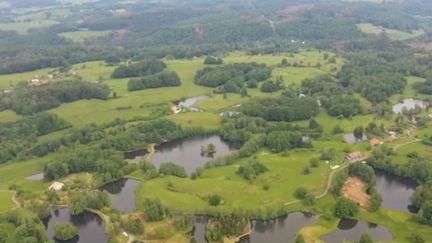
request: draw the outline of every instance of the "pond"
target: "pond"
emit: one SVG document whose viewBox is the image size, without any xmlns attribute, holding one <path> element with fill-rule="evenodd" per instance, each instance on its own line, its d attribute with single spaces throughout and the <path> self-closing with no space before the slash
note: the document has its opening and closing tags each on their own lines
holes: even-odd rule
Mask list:
<svg viewBox="0 0 432 243">
<path fill-rule="evenodd" d="M 366 222 L 359 221 L 350 219 L 342 219 L 339 223 L 337 229 L 329 234 L 326 235 L 320 238 L 326 242 L 337 243 L 342 243 L 346 241 L 358 241 L 363 233 L 367 233 L 376 241 L 392 241 L 392 236 L 386 227 Z"/>
<path fill-rule="evenodd" d="M 204 95 L 200 96 L 198 96 L 185 99 L 184 101 L 180 101 L 178 104 L 178 107 L 182 108 L 186 108 L 192 111 L 197 112 L 201 112 L 202 110 L 194 106 L 196 103 L 202 100 L 209 98 L 208 96 Z"/>
<path fill-rule="evenodd" d="M 154 164 L 159 168 L 160 164 L 166 162 L 173 162 L 184 167 L 186 171 L 189 175 L 199 167 L 201 167 L 211 159 L 227 155 L 233 150 L 237 149 L 239 146 L 224 140 L 220 137 L 216 135 L 210 136 L 196 136 L 178 140 L 167 142 L 155 147 L 155 153 L 150 157 L 150 162 Z M 209 143 L 215 145 L 216 152 L 210 156 L 204 155 L 200 152 L 202 146 L 206 147 Z"/>
<path fill-rule="evenodd" d="M 353 133 L 348 133 L 350 134 L 344 134 L 344 136 L 343 136 L 346 143 L 353 144 L 365 141 L 367 140 L 367 138 L 363 133 L 363 137 L 361 138 L 359 138 L 355 137 Z"/>
<path fill-rule="evenodd" d="M 273 220 L 261 221 L 263 220 L 252 220 L 252 231 L 250 235 L 245 236 L 240 239 L 239 243 L 261 243 L 265 242 L 272 243 L 279 243 L 292 242 L 295 238 L 296 234 L 304 227 L 309 226 L 315 224 L 316 216 L 312 214 L 299 212 L 294 212 L 296 213 L 291 213 L 284 217 L 280 217 Z"/>
<path fill-rule="evenodd" d="M 206 239 L 205 235 L 206 225 L 208 221 L 209 217 L 207 216 L 197 216 L 199 215 L 195 216 L 194 227 L 193 226 L 192 237 L 194 238 L 196 243 L 207 243 L 208 241 Z"/>
<path fill-rule="evenodd" d="M 394 105 L 392 108 L 392 111 L 397 114 L 402 113 L 402 111 L 405 107 L 408 110 L 415 109 L 416 107 L 417 106 L 421 108 L 425 108 L 427 104 L 427 103 L 421 100 L 418 100 L 410 98 L 411 99 L 406 99 L 399 103 Z"/>
<path fill-rule="evenodd" d="M 416 209 L 411 205 L 410 198 L 413 195 L 418 184 L 417 182 L 411 179 L 392 175 L 383 171 L 376 170 L 376 177 L 377 189 L 383 199 L 381 207 L 409 212 L 416 212 Z"/>
<path fill-rule="evenodd" d="M 93 213 L 86 211 L 80 215 L 72 216 L 68 208 L 61 208 L 53 211 L 51 215 L 46 219 L 44 221 L 47 231 L 48 237 L 58 243 L 105 243 L 109 241 L 109 237 L 104 230 L 104 224 L 101 218 L 97 215 Z M 67 241 L 58 241 L 54 239 L 55 234 L 54 229 L 55 225 L 61 222 L 69 222 L 73 224 L 77 227 L 79 232 L 79 236 L 74 239 Z"/>
<path fill-rule="evenodd" d="M 25 178 L 25 179 L 30 180 L 36 181 L 40 181 L 44 179 L 44 173 L 42 172 L 40 173 L 39 173 L 26 177 Z"/>
<path fill-rule="evenodd" d="M 135 189 L 141 182 L 137 180 L 123 178 L 114 182 L 109 183 L 101 187 L 101 190 L 109 194 L 111 199 L 111 204 L 113 208 L 123 212 L 129 213 L 130 212 L 134 212 L 136 208 L 135 203 Z"/>
</svg>

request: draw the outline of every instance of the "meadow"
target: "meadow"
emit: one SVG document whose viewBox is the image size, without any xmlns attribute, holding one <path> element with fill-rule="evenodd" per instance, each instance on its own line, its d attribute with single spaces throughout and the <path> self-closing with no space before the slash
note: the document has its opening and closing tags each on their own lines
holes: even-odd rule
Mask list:
<svg viewBox="0 0 432 243">
<path fill-rule="evenodd" d="M 103 37 L 109 35 L 110 31 L 96 31 L 84 30 L 80 30 L 82 31 L 65 32 L 58 34 L 61 36 L 65 38 L 74 42 L 83 42 L 88 39 L 95 39 L 99 37 Z"/>
<path fill-rule="evenodd" d="M 310 174 L 306 175 L 302 173 L 304 167 L 309 164 L 309 159 L 319 157 L 318 152 L 307 150 L 299 150 L 284 154 L 275 154 L 267 151 L 263 151 L 257 154 L 257 159 L 261 162 L 268 168 L 268 172 L 262 174 L 252 181 L 246 180 L 238 175 L 237 171 L 240 165 L 246 163 L 250 158 L 240 160 L 232 165 L 208 169 L 204 170 L 201 176 L 195 180 L 188 178 L 180 178 L 169 176 L 143 182 L 137 190 L 137 205 L 140 206 L 145 198 L 159 197 L 171 210 L 195 213 L 213 212 L 216 208 L 210 206 L 207 199 L 210 195 L 215 194 L 222 196 L 224 203 L 216 209 L 226 212 L 232 212 L 240 209 L 257 213 L 263 212 L 268 209 L 275 209 L 283 207 L 285 203 L 295 200 L 294 193 L 300 184 L 291 182 L 296 181 L 302 181 L 301 186 L 306 188 L 315 195 L 322 193 L 324 189 L 326 180 L 330 170 L 329 166 L 322 162 L 318 168 L 314 168 Z M 263 189 L 264 184 L 272 185 L 268 190 Z M 131 175 L 137 177 L 141 177 L 140 172 Z M 168 184 L 175 186 L 167 187 Z"/>
<path fill-rule="evenodd" d="M 26 34 L 30 29 L 39 28 L 49 27 L 54 25 L 58 23 L 57 21 L 51 20 L 31 20 L 29 21 L 14 22 L 6 23 L 0 23 L 0 30 L 7 31 L 15 31 L 19 33 L 20 34 Z"/>
<path fill-rule="evenodd" d="M 380 27 L 369 23 L 361 23 L 363 24 L 358 24 L 357 27 L 364 33 L 377 35 L 383 33 L 383 32 L 387 34 L 390 39 L 395 40 L 406 40 L 418 37 L 424 34 L 424 30 L 413 30 L 411 33 L 397 30 Z"/>
</svg>

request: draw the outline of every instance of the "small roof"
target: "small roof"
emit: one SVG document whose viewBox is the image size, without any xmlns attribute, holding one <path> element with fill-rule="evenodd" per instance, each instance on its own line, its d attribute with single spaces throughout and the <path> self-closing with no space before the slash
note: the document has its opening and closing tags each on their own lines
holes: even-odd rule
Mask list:
<svg viewBox="0 0 432 243">
<path fill-rule="evenodd" d="M 60 190 L 64 187 L 64 183 L 58 182 L 59 181 L 54 181 L 49 187 L 50 190 L 54 190 L 56 191 Z"/>
</svg>

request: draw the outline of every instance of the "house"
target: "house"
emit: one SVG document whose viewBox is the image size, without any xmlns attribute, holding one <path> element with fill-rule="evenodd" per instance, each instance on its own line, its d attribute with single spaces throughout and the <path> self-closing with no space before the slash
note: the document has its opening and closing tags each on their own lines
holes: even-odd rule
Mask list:
<svg viewBox="0 0 432 243">
<path fill-rule="evenodd" d="M 377 138 L 373 138 L 369 141 L 371 143 L 369 144 L 373 146 L 382 145 L 383 143 L 383 141 L 381 139 Z"/>
<path fill-rule="evenodd" d="M 45 84 L 47 84 L 49 81 L 48 80 L 43 78 L 38 75 L 36 75 L 29 80 L 28 81 L 28 85 L 31 86 L 39 86 Z"/>
<path fill-rule="evenodd" d="M 362 152 L 358 151 L 350 153 L 346 156 L 346 160 L 348 160 L 350 162 L 354 162 L 362 160 L 364 160 L 366 157 Z"/>
<path fill-rule="evenodd" d="M 55 181 L 49 186 L 50 191 L 51 190 L 58 191 L 62 189 L 64 187 L 64 183 L 59 182 Z"/>
</svg>

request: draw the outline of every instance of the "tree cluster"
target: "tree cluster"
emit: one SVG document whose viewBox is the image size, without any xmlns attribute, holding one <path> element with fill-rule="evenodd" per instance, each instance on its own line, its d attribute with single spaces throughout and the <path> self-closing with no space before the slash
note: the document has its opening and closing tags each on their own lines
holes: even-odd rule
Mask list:
<svg viewBox="0 0 432 243">
<path fill-rule="evenodd" d="M 128 89 L 129 91 L 133 91 L 152 88 L 168 87 L 177 86 L 181 86 L 181 82 L 179 77 L 176 72 L 161 72 L 159 73 L 145 76 L 140 78 L 134 79 L 129 80 L 128 85 Z"/>
</svg>

